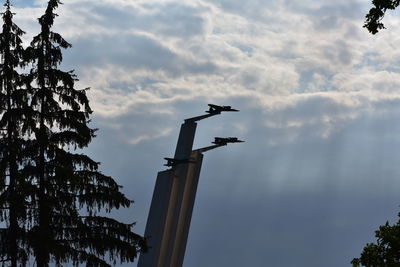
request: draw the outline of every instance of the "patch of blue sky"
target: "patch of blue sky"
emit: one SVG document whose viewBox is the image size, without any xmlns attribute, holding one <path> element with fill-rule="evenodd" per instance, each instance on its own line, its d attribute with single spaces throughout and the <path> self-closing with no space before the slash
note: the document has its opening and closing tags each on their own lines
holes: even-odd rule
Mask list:
<svg viewBox="0 0 400 267">
<path fill-rule="evenodd" d="M 354 69 L 358 69 L 356 70 L 367 68 L 378 72 L 379 71 L 385 71 L 389 72 L 398 73 L 400 72 L 400 62 L 396 61 L 393 60 L 389 62 L 381 57 L 381 55 L 377 52 L 368 52 L 363 55 L 363 56 L 359 64 L 354 65 Z"/>
<path fill-rule="evenodd" d="M 245 53 L 249 56 L 251 56 L 253 53 L 254 49 L 250 46 L 245 45 L 235 42 L 234 43 L 230 43 L 230 45 L 232 45 L 234 47 L 238 48 L 241 52 Z"/>
<path fill-rule="evenodd" d="M 33 7 L 35 6 L 42 5 L 40 4 L 44 1 L 32 0 L 12 0 L 11 2 L 14 7 L 19 8 Z"/>
<path fill-rule="evenodd" d="M 336 90 L 329 81 L 330 81 L 334 74 L 326 72 L 323 70 L 309 70 L 311 71 L 306 71 L 300 72 L 300 78 L 298 83 L 298 87 L 296 88 L 295 93 L 304 93 L 318 91 L 323 92 L 332 91 Z M 319 83 L 321 82 L 316 81 L 317 77 L 326 81 L 324 84 Z"/>
<path fill-rule="evenodd" d="M 382 61 L 380 58 L 380 54 L 377 52 L 368 52 L 363 55 L 361 60 L 359 64 L 354 65 L 355 70 L 356 69 L 361 69 L 367 67 L 372 68 L 376 70 L 383 69 L 388 69 L 385 67 L 378 67 L 381 66 Z"/>
</svg>

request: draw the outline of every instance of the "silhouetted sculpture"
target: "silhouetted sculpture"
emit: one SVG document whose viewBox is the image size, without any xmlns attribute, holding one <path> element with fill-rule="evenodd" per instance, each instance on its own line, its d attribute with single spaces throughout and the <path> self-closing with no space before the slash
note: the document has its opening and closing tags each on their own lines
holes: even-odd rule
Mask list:
<svg viewBox="0 0 400 267">
<path fill-rule="evenodd" d="M 215 138 L 214 145 L 192 151 L 192 149 L 197 123 L 197 121 L 228 111 L 239 111 L 227 106 L 220 106 L 209 104 L 210 109 L 206 111 L 208 114 L 186 119 L 181 127 L 174 158 L 165 158 L 170 169 L 158 173 L 156 184 L 154 189 L 152 201 L 148 217 L 145 233 L 149 247 L 149 251 L 145 254 L 141 254 L 139 260 L 138 267 L 181 267 L 183 263 L 189 229 L 202 162 L 203 156 L 203 152 L 225 145 L 228 143 L 243 142 L 234 137 L 222 138 L 219 137 Z"/>
</svg>

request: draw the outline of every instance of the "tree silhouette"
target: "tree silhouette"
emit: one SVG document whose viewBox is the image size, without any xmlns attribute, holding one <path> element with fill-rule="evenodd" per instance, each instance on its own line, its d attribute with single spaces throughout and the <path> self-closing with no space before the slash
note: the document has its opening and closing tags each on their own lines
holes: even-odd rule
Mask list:
<svg viewBox="0 0 400 267">
<path fill-rule="evenodd" d="M 110 177 L 101 174 L 98 170 L 99 164 L 83 154 L 76 153 L 76 150 L 87 146 L 95 135 L 95 129 L 88 128 L 89 116 L 92 112 L 86 94 L 87 89 L 79 90 L 74 88 L 76 77 L 72 71 L 65 72 L 58 68 L 62 60 L 61 50 L 72 46 L 59 34 L 51 31 L 56 15 L 53 11 L 61 4 L 59 0 L 50 0 L 44 15 L 38 19 L 42 30 L 33 40 L 27 51 L 34 65 L 30 75 L 32 85 L 29 89 L 32 93 L 31 106 L 33 111 L 30 125 L 35 137 L 30 146 L 32 162 L 25 168 L 30 177 L 34 177 L 38 185 L 34 200 L 37 207 L 35 221 L 36 225 L 31 229 L 30 243 L 34 251 L 38 267 L 47 266 L 51 256 L 58 265 L 71 260 L 76 264 L 86 262 L 87 266 L 111 266 L 106 263 L 105 258 L 115 261 L 118 257 L 121 262 L 133 261 L 139 250 L 145 248 L 143 239 L 131 231 L 132 224 L 124 224 L 110 218 L 98 216 L 98 211 L 104 209 L 109 213 L 113 208 L 128 207 L 132 203 L 119 190 L 118 184 Z M 82 207 L 86 209 L 87 216 L 82 216 L 79 212 Z"/>
<path fill-rule="evenodd" d="M 379 230 L 375 231 L 375 236 L 377 239 L 377 244 L 370 243 L 366 244 L 359 258 L 354 258 L 350 263 L 355 267 L 363 266 L 370 267 L 396 267 L 400 266 L 400 219 L 395 225 L 391 226 L 387 221 L 385 225 L 379 227 Z M 386 29 L 382 21 L 387 10 L 394 10 L 399 6 L 400 0 L 373 0 L 372 3 L 374 6 L 366 16 L 366 20 L 363 27 L 367 28 L 370 33 L 374 34 L 378 33 L 380 29 Z M 400 213 L 398 215 L 400 218 Z"/>
<path fill-rule="evenodd" d="M 373 0 L 372 3 L 374 7 L 370 9 L 369 13 L 366 15 L 366 19 L 365 23 L 363 27 L 367 28 L 370 33 L 374 34 L 378 33 L 380 29 L 385 29 L 384 25 L 382 22 L 382 20 L 387 10 L 393 10 L 399 6 L 400 2 L 400 0 Z"/>
<path fill-rule="evenodd" d="M 400 266 L 400 219 L 397 223 L 391 226 L 387 221 L 385 225 L 379 227 L 379 230 L 375 231 L 375 235 L 377 239 L 377 244 L 370 243 L 365 246 L 361 254 L 360 258 L 356 258 L 352 260 L 353 267 L 365 266 L 368 267 L 395 267 Z M 400 218 L 400 213 L 398 215 Z"/>
<path fill-rule="evenodd" d="M 120 191 L 120 186 L 110 177 L 98 171 L 99 163 L 82 153 L 81 149 L 87 147 L 95 135 L 96 129 L 89 128 L 91 110 L 85 89 L 75 89 L 76 76 L 73 71 L 63 71 L 59 68 L 62 61 L 62 50 L 72 46 L 60 35 L 51 30 L 57 15 L 53 11 L 61 4 L 59 0 L 50 0 L 43 16 L 39 18 L 41 30 L 24 52 L 25 59 L 32 67 L 29 73 L 20 80 L 27 87 L 20 90 L 13 89 L 20 83 L 16 72 L 12 72 L 14 76 L 8 76 L 2 73 L 3 88 L 1 92 L 2 124 L 5 128 L 1 156 L 0 204 L 9 209 L 1 215 L 9 221 L 9 227 L 1 232 L 0 254 L 15 263 L 23 254 L 25 261 L 33 253 L 38 267 L 48 266 L 51 261 L 59 267 L 70 261 L 75 265 L 86 262 L 86 266 L 111 266 L 107 261 L 133 262 L 138 252 L 146 249 L 144 238 L 132 232 L 132 224 L 125 224 L 101 215 L 110 212 L 113 208 L 129 207 L 131 203 Z M 10 39 L 2 38 L 3 46 L 13 47 L 16 37 Z M 11 16 L 9 1 L 6 1 L 7 11 L 3 17 L 6 26 L 6 16 Z M 8 109 L 8 95 L 15 96 L 17 100 L 11 100 L 11 114 Z M 18 36 L 23 33 L 17 27 L 11 26 Z M 11 84 L 12 91 L 7 91 L 6 84 Z M 18 52 L 23 51 L 18 40 Z M 9 124 L 2 123 L 10 116 Z M 22 244 L 17 255 L 18 242 Z M 18 219 L 23 227 L 19 228 Z M 26 264 L 21 260 L 21 265 Z"/>
<path fill-rule="evenodd" d="M 7 220 L 7 228 L 0 230 L 0 239 L 2 243 L 0 250 L 2 261 L 9 261 L 12 267 L 16 267 L 19 261 L 22 266 L 26 263 L 28 256 L 27 250 L 22 248 L 25 237 L 24 224 L 26 220 L 26 181 L 21 175 L 20 166 L 22 160 L 21 156 L 25 141 L 22 137 L 22 126 L 23 114 L 27 104 L 27 90 L 22 89 L 23 76 L 18 73 L 16 69 L 24 65 L 22 42 L 20 38 L 24 33 L 13 21 L 13 14 L 10 9 L 11 5 L 9 0 L 5 2 L 6 11 L 2 13 L 3 27 L 0 35 L 0 53 L 1 57 L 0 74 L 0 112 L 2 116 L 0 120 L 0 172 L 1 176 L 0 185 L 0 206 L 1 210 L 0 217 L 1 221 Z"/>
</svg>

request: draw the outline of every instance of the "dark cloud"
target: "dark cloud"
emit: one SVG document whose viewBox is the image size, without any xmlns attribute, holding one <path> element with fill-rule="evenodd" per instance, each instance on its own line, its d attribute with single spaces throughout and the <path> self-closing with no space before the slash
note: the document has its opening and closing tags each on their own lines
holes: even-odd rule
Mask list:
<svg viewBox="0 0 400 267">
<path fill-rule="evenodd" d="M 398 137 L 390 141 L 382 140 L 383 133 L 396 132 L 398 126 L 388 129 L 391 119 L 385 116 L 363 116 L 348 124 L 340 133 L 336 133 L 326 140 L 313 137 L 313 129 L 307 126 L 302 137 L 288 143 L 269 146 L 263 144 L 261 137 L 272 138 L 270 130 L 260 128 L 253 124 L 253 129 L 245 138 L 247 143 L 234 152 L 230 150 L 210 152 L 206 157 L 200 185 L 186 263 L 190 266 L 248 266 L 299 266 L 347 266 L 352 258 L 359 255 L 364 244 L 373 240 L 373 231 L 388 219 L 392 221 L 398 210 L 399 199 L 396 192 L 400 171 L 396 168 L 398 159 L 396 148 L 400 141 Z M 208 262 L 203 259 L 201 255 L 207 255 Z"/>
<path fill-rule="evenodd" d="M 198 60 L 187 58 L 176 53 L 157 41 L 144 35 L 132 34 L 127 34 L 123 36 L 119 34 L 113 34 L 100 37 L 90 36 L 71 41 L 73 44 L 73 51 L 69 51 L 64 54 L 64 66 L 69 67 L 78 66 L 82 69 L 86 67 L 105 67 L 109 65 L 118 65 L 118 67 L 124 67 L 131 70 L 139 70 L 162 71 L 173 76 L 180 76 L 186 73 L 197 74 L 206 74 L 213 73 L 219 68 L 212 62 Z"/>
<path fill-rule="evenodd" d="M 161 5 L 157 5 L 157 12 L 150 15 L 138 15 L 137 20 L 141 22 L 136 24 L 140 29 L 153 29 L 157 33 L 171 37 L 189 38 L 203 35 L 205 30 L 205 20 L 201 14 L 205 12 L 205 8 L 188 6 L 180 3 L 165 3 Z"/>
<path fill-rule="evenodd" d="M 358 20 L 364 18 L 365 14 L 364 13 L 367 6 L 366 1 L 357 1 L 347 2 L 345 1 L 341 3 L 335 3 L 323 4 L 319 7 L 314 9 L 315 8 L 308 9 L 307 14 L 324 17 L 324 18 L 331 17 L 346 19 L 353 19 Z"/>
<path fill-rule="evenodd" d="M 279 1 L 270 1 L 266 2 L 262 0 L 251 0 L 247 1 L 233 0 L 216 0 L 214 1 L 206 1 L 214 4 L 220 8 L 225 12 L 231 13 L 242 16 L 250 18 L 258 21 L 262 21 L 266 22 L 270 24 L 274 24 L 280 21 L 280 18 L 275 17 L 271 14 L 267 14 L 266 10 L 270 9 L 272 10 L 279 7 Z"/>
<path fill-rule="evenodd" d="M 187 252 L 185 264 L 189 266 L 198 267 L 206 265 L 211 267 L 224 266 L 280 266 L 291 267 L 304 266 L 317 267 L 324 266 L 333 267 L 350 265 L 350 260 L 359 254 L 363 245 L 367 242 L 372 240 L 374 230 L 396 212 L 398 197 L 393 195 L 384 198 L 372 197 L 355 193 L 349 194 L 336 191 L 297 193 L 286 193 L 266 195 L 262 198 L 247 198 L 229 197 L 225 194 L 211 195 L 208 191 L 212 187 L 204 188 L 204 181 L 199 184 L 199 190 Z M 204 174 L 202 180 L 209 178 Z M 230 192 L 231 185 L 225 189 Z M 218 181 L 209 181 L 210 185 Z M 375 214 L 373 218 L 369 218 L 371 214 Z M 210 177 L 215 180 L 219 177 Z"/>
<path fill-rule="evenodd" d="M 286 0 L 285 5 L 287 8 L 289 10 L 296 13 L 301 13 L 322 20 L 330 18 L 332 22 L 337 19 L 353 19 L 357 20 L 359 19 L 363 19 L 365 15 L 365 11 L 368 10 L 368 3 L 364 1 L 358 1 L 360 0 L 350 2 L 346 1 L 332 2 L 317 2 L 308 4 L 304 4 L 295 0 Z M 329 28 L 329 24 L 326 24 L 328 30 Z"/>
<path fill-rule="evenodd" d="M 151 32 L 169 37 L 190 38 L 204 33 L 205 27 L 205 21 L 202 15 L 207 9 L 204 7 L 195 7 L 186 5 L 183 3 L 156 3 L 142 4 L 140 10 L 131 6 L 122 6 L 118 5 L 112 6 L 106 3 L 99 2 L 94 4 L 88 5 L 84 3 L 72 6 L 72 8 L 83 15 L 86 15 L 86 19 L 87 23 L 105 27 L 110 30 L 119 30 L 133 28 L 139 30 Z"/>
<path fill-rule="evenodd" d="M 315 126 L 307 124 L 296 129 L 284 128 L 278 129 L 262 126 L 264 114 L 237 99 L 229 100 L 232 105 L 241 109 L 240 113 L 224 114 L 199 122 L 196 147 L 207 145 L 213 136 L 238 136 L 245 139 L 246 143 L 228 146 L 206 153 L 193 217 L 185 264 L 192 267 L 203 266 L 283 266 L 293 267 L 302 266 L 319 267 L 347 266 L 352 258 L 358 256 L 364 244 L 373 240 L 373 231 L 387 220 L 393 221 L 398 209 L 399 199 L 397 191 L 399 174 L 397 148 L 400 144 L 400 138 L 395 133 L 400 130 L 398 125 L 390 123 L 400 115 L 398 106 L 381 104 L 379 114 L 366 114 L 350 121 L 328 138 L 319 138 L 315 133 Z M 130 111 L 126 115 L 108 119 L 97 117 L 94 124 L 102 130 L 90 149 L 95 158 L 103 162 L 102 168 L 118 179 L 127 195 L 137 201 L 130 212 L 121 210 L 116 213 L 121 219 L 138 221 L 137 231 L 143 231 L 157 171 L 164 170 L 162 158 L 173 153 L 180 125 L 184 118 L 201 114 L 205 103 L 195 102 L 181 102 L 176 104 L 174 112 L 187 115 L 133 115 Z M 143 126 L 143 132 L 152 133 L 152 125 L 163 127 L 170 126 L 174 128 L 170 134 L 133 145 L 126 142 L 127 137 L 136 135 Z M 297 131 L 297 138 L 272 144 L 267 141 L 285 135 L 290 135 L 289 131 Z M 240 123 L 246 126 L 246 132 L 239 132 L 234 123 Z M 320 113 L 324 107 L 334 113 L 338 110 L 325 105 L 316 108 Z M 118 129 L 107 126 L 117 124 L 123 125 Z M 299 106 L 297 112 L 301 113 L 305 107 Z M 278 114 L 271 111 L 270 118 Z"/>
<path fill-rule="evenodd" d="M 353 62 L 354 53 L 353 49 L 348 43 L 343 40 L 337 40 L 332 43 L 326 45 L 321 49 L 323 53 L 324 56 L 332 62 L 332 64 L 345 65 L 351 65 Z"/>
</svg>

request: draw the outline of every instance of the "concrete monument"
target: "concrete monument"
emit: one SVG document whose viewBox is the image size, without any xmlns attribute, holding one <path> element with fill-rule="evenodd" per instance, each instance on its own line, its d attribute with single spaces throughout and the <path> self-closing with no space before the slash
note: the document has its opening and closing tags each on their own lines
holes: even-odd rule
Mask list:
<svg viewBox="0 0 400 267">
<path fill-rule="evenodd" d="M 157 178 L 147 222 L 145 233 L 149 248 L 148 252 L 140 255 L 138 267 L 182 267 L 189 230 L 203 157 L 203 153 L 209 150 L 232 143 L 244 142 L 235 137 L 230 137 L 226 138 L 216 137 L 213 143 L 214 145 L 195 150 L 192 150 L 197 124 L 197 121 L 226 112 L 239 111 L 227 106 L 220 106 L 209 104 L 209 110 L 203 115 L 187 119 L 182 123 L 174 158 L 166 158 L 169 169 L 158 173 Z"/>
</svg>

